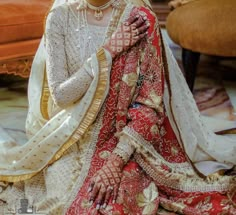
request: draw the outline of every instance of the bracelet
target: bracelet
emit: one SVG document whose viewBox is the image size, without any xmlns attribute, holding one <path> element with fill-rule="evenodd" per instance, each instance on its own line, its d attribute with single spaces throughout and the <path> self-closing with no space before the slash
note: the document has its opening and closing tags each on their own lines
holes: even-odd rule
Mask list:
<svg viewBox="0 0 236 215">
<path fill-rule="evenodd" d="M 120 138 L 120 140 L 113 152 L 115 154 L 122 158 L 125 163 L 127 163 L 129 161 L 130 157 L 133 153 L 135 149 L 135 147 L 128 141 L 130 141 L 128 136 L 124 135 L 123 134 Z"/>
</svg>

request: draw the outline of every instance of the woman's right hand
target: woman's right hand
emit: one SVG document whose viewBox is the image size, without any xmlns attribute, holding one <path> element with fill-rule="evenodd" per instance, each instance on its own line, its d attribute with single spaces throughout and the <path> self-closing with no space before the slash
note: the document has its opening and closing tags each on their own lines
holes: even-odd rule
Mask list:
<svg viewBox="0 0 236 215">
<path fill-rule="evenodd" d="M 103 47 L 110 52 L 110 53 L 113 59 L 114 58 L 118 55 L 124 51 L 125 51 L 131 47 L 141 39 L 147 34 L 147 31 L 150 25 L 148 21 L 146 16 L 137 13 L 137 15 L 135 16 L 130 17 L 126 22 L 122 23 L 112 35 L 110 39 L 105 43 Z"/>
</svg>

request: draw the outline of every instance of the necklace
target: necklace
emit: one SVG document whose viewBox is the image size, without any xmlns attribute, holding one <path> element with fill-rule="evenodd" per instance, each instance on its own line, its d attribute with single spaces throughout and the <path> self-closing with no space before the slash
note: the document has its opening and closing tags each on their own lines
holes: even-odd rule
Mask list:
<svg viewBox="0 0 236 215">
<path fill-rule="evenodd" d="M 84 5 L 82 6 L 87 7 L 90 9 L 94 11 L 94 15 L 95 19 L 99 21 L 100 20 L 103 18 L 103 10 L 104 10 L 111 6 L 113 7 L 117 7 L 117 3 L 116 5 L 115 2 L 117 0 L 111 0 L 104 4 L 105 5 L 97 6 L 99 7 L 94 6 L 88 2 L 89 1 L 84 0 Z"/>
<path fill-rule="evenodd" d="M 122 12 L 122 10 L 118 9 L 122 7 L 117 3 L 121 2 L 119 0 L 115 0 L 117 6 L 112 6 L 112 12 L 110 16 L 108 25 L 101 29 L 101 32 L 97 31 L 99 29 L 95 27 L 97 26 L 90 25 L 88 22 L 87 11 L 88 7 L 85 1 L 86 0 L 83 0 L 78 4 L 76 8 L 77 14 L 77 18 L 78 24 L 76 29 L 75 30 L 76 34 L 78 38 L 78 43 L 76 47 L 79 52 L 81 59 L 88 59 L 92 53 L 96 52 L 99 47 L 103 44 L 104 44 L 105 40 L 110 37 L 114 30 L 117 26 L 119 21 L 119 18 Z"/>
</svg>

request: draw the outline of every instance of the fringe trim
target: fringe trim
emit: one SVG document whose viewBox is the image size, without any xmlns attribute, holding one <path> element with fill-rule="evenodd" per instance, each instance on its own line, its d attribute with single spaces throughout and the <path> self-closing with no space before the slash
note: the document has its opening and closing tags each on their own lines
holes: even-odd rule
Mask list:
<svg viewBox="0 0 236 215">
<path fill-rule="evenodd" d="M 147 152 L 145 153 L 150 153 L 151 156 L 162 160 L 163 164 L 170 166 L 174 169 L 180 169 L 184 168 L 185 169 L 184 171 L 186 172 L 186 169 L 192 170 L 191 166 L 186 162 L 184 163 L 171 163 L 165 160 L 161 155 L 157 153 L 153 146 L 134 130 L 129 127 L 125 127 L 123 130 L 123 133 L 127 135 L 133 139 L 133 141 L 130 141 L 130 145 L 131 143 L 134 145 L 135 145 L 136 150 L 139 151 L 141 150 Z M 192 171 L 188 173 L 194 174 L 194 172 Z"/>
<path fill-rule="evenodd" d="M 194 171 L 190 164 L 186 162 L 181 164 L 177 164 L 168 162 L 160 155 L 153 148 L 149 142 L 143 139 L 140 135 L 130 128 L 125 127 L 123 132 L 131 137 L 133 141 L 129 142 L 134 145 L 136 149 L 136 154 L 135 152 L 134 157 L 137 162 L 145 171 L 149 175 L 153 178 L 153 180 L 162 185 L 167 186 L 174 189 L 181 190 L 187 192 L 206 192 L 219 191 L 221 192 L 229 190 L 232 183 L 232 177 L 226 176 L 219 178 L 215 180 L 208 181 L 198 176 Z"/>
<path fill-rule="evenodd" d="M 137 162 L 150 177 L 159 184 L 169 187 L 173 189 L 180 190 L 186 192 L 216 192 L 214 191 L 223 192 L 228 191 L 232 182 L 232 177 L 229 177 L 225 176 L 220 179 L 216 181 L 210 182 L 208 182 L 201 178 L 197 176 L 188 176 L 187 174 L 164 170 L 161 163 L 157 164 L 158 160 L 147 161 L 147 160 L 142 157 L 143 155 L 137 153 L 133 156 Z M 153 166 L 149 163 L 154 163 L 154 165 Z"/>
</svg>

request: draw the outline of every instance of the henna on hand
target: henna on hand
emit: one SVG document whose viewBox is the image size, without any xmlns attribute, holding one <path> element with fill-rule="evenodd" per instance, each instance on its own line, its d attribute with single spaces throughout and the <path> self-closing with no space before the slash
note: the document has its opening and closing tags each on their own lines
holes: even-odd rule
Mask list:
<svg viewBox="0 0 236 215">
<path fill-rule="evenodd" d="M 114 58 L 118 55 L 124 51 L 125 51 L 134 45 L 140 40 L 146 36 L 148 30 L 150 25 L 146 17 L 142 15 L 138 14 L 135 16 L 133 16 L 129 18 L 126 22 L 122 23 L 112 35 L 110 39 L 105 43 L 103 47 L 110 52 L 110 53 L 113 59 Z"/>
<path fill-rule="evenodd" d="M 96 204 L 96 208 L 98 209 L 102 208 L 106 208 L 107 205 L 111 198 L 112 196 L 112 202 L 115 202 L 117 197 L 122 174 L 122 170 L 124 165 L 124 161 L 120 157 L 115 154 L 112 154 L 109 158 L 106 163 L 93 177 L 90 184 L 89 188 L 90 196 L 89 201 L 91 202 L 95 202 Z"/>
</svg>

